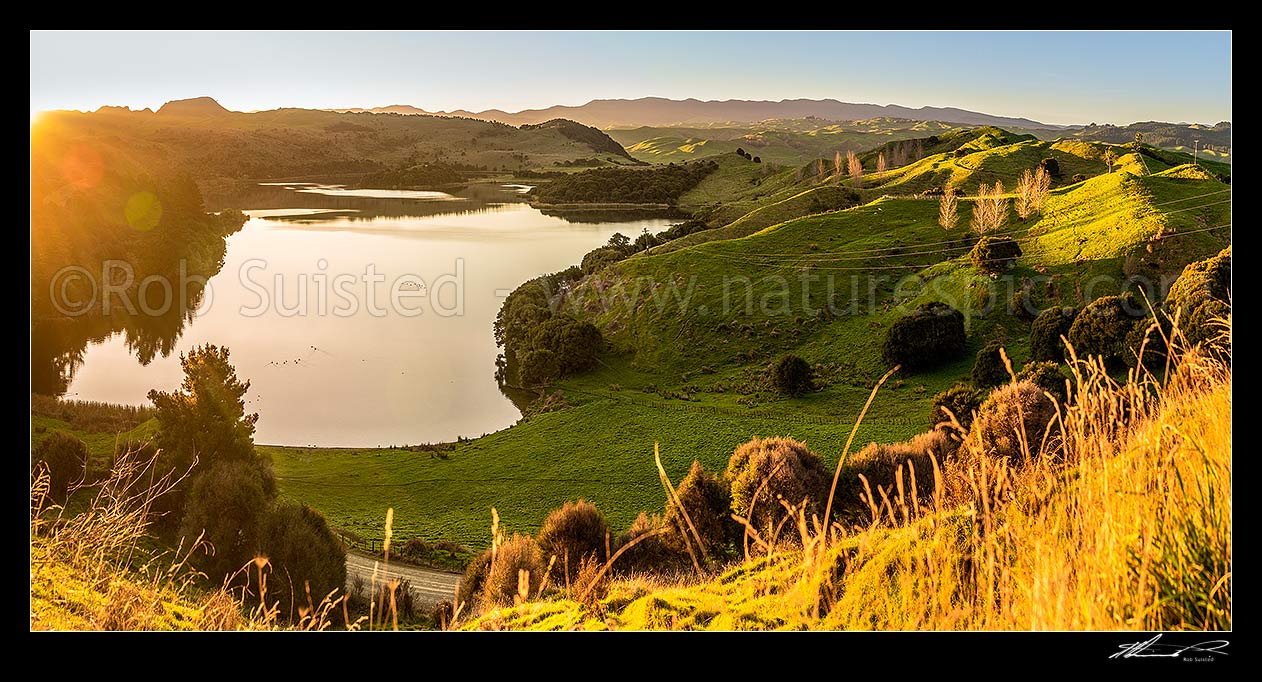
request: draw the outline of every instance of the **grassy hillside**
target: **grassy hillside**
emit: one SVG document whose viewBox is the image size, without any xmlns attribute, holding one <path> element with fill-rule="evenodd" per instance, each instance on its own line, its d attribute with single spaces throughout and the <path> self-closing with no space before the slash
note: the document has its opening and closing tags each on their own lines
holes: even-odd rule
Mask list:
<svg viewBox="0 0 1262 682">
<path fill-rule="evenodd" d="M 1002 339 L 1018 367 L 1028 356 L 1028 322 L 1008 313 L 1007 303 L 1028 277 L 1034 306 L 1076 305 L 1119 290 L 1126 274 L 1173 278 L 1187 262 L 1215 253 L 1230 241 L 1230 188 L 1191 166 L 1168 168 L 1152 159 L 1123 156 L 1109 175 L 1098 144 L 1011 139 L 992 130 L 938 142 L 965 148 L 965 154 L 936 153 L 878 178 L 866 174 L 860 207 L 816 213 L 806 203 L 814 196 L 845 191 L 832 179 L 799 179 L 795 169 L 769 170 L 731 155 L 689 193 L 695 202 L 749 201 L 751 212 L 696 243 L 660 246 L 587 277 L 565 297 L 565 309 L 598 325 L 614 350 L 599 369 L 557 384 L 569 408 L 532 417 L 508 430 L 456 446 L 447 460 L 412 451 L 270 448 L 284 494 L 324 510 L 333 523 L 372 537 L 388 507 L 394 507 L 397 532 L 476 543 L 488 540 L 489 507 L 496 506 L 509 530 L 533 531 L 549 509 L 581 496 L 598 503 L 616 529 L 625 527 L 639 511 L 659 507 L 660 487 L 651 460 L 652 442 L 660 442 L 668 474 L 677 481 L 695 458 L 711 470 L 721 468 L 735 446 L 755 435 L 784 435 L 802 439 L 832 464 L 875 379 L 886 370 L 878 351 L 886 327 L 912 307 L 933 300 L 950 302 L 966 314 L 969 336 L 965 355 L 932 371 L 896 377 L 877 401 L 858 435 L 858 443 L 899 441 L 927 428 L 932 395 L 967 377 L 975 354 L 990 339 Z M 1017 173 L 1050 156 L 1059 159 L 1063 173 L 1041 213 L 1005 228 L 1025 252 L 1012 271 L 997 280 L 978 272 L 966 258 L 973 242 L 963 227 L 947 233 L 937 224 L 938 202 L 914 194 L 943 184 L 971 189 L 996 177 L 1011 186 Z M 779 398 L 762 380 L 767 362 L 788 351 L 813 363 L 821 388 L 798 399 Z M 1071 172 L 1093 175 L 1086 182 L 1067 182 Z M 972 199 L 961 200 L 962 223 L 966 223 Z"/>
<path fill-rule="evenodd" d="M 677 162 L 735 152 L 739 148 L 761 157 L 763 162 L 797 165 L 819 157 L 831 157 L 837 151 L 859 151 L 874 148 L 892 140 L 920 138 L 959 127 L 934 121 L 915 121 L 886 118 L 835 123 L 811 119 L 769 120 L 753 126 L 689 128 L 685 127 L 647 127 L 607 130 L 608 135 L 624 146 L 634 158 L 654 163 Z"/>
<path fill-rule="evenodd" d="M 645 577 L 615 580 L 585 605 L 561 588 L 523 605 L 481 613 L 463 625 L 467 629 L 885 630 L 1138 630 L 1231 629 L 1231 379 L 1226 367 L 1203 358 L 1185 356 L 1183 369 L 1163 383 L 1149 377 L 1142 388 L 1100 384 L 1100 372 L 1088 370 L 1078 383 L 1091 409 L 1071 409 L 1064 418 L 1068 444 L 1062 460 L 1015 463 L 995 495 L 957 498 L 946 492 L 918 502 L 902 519 L 891 512 L 868 525 L 841 530 L 832 540 L 813 535 L 803 548 L 757 555 L 713 578 L 675 580 Z M 1150 390 L 1157 400 L 1120 422 L 1097 412 Z M 943 477 L 950 480 L 970 473 L 964 465 L 948 465 Z M 914 504 L 897 496 L 905 512 Z"/>
</svg>

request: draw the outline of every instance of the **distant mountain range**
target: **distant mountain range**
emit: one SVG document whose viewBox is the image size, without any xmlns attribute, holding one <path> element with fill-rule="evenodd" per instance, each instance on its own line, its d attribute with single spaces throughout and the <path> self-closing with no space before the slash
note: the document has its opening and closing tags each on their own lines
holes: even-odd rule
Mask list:
<svg viewBox="0 0 1262 682">
<path fill-rule="evenodd" d="M 799 99 L 776 101 L 728 100 L 721 101 L 677 100 L 654 97 L 634 99 L 609 99 L 595 100 L 579 106 L 555 106 L 512 113 L 496 109 L 474 112 L 464 110 L 430 112 L 410 105 L 396 105 L 367 109 L 357 108 L 335 109 L 339 111 L 455 116 L 496 121 L 512 125 L 535 124 L 561 118 L 604 129 L 649 126 L 701 126 L 780 119 L 796 119 L 812 117 L 834 121 L 852 121 L 884 117 L 974 125 L 986 125 L 1032 129 L 1061 130 L 1069 127 L 1042 123 L 1028 119 L 999 116 L 949 107 L 927 107 L 913 108 L 897 105 L 855 104 L 831 99 Z"/>
</svg>

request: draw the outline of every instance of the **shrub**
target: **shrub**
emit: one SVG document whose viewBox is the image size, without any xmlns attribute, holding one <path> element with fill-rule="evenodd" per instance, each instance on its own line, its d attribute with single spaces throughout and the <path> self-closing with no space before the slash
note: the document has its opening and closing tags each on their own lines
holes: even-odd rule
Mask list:
<svg viewBox="0 0 1262 682">
<path fill-rule="evenodd" d="M 570 596 L 580 603 L 582 607 L 590 611 L 598 609 L 600 601 L 604 599 L 608 594 L 611 578 L 608 571 L 604 571 L 604 563 L 589 555 L 583 560 L 571 585 Z"/>
<path fill-rule="evenodd" d="M 990 341 L 977 353 L 975 362 L 971 373 L 973 385 L 980 389 L 987 389 L 1007 382 L 1010 378 L 1001 354 L 1002 344 L 997 341 Z"/>
<path fill-rule="evenodd" d="M 267 513 L 270 501 L 264 490 L 261 473 L 253 464 L 239 462 L 218 462 L 196 477 L 184 505 L 184 511 L 179 531 L 187 547 L 201 535 L 211 545 L 206 554 L 195 554 L 194 564 L 215 582 L 237 571 L 254 557 L 257 549 L 260 523 Z"/>
<path fill-rule="evenodd" d="M 1039 167 L 1045 170 L 1050 176 L 1059 178 L 1061 175 L 1058 160 L 1051 157 L 1041 159 Z"/>
<path fill-rule="evenodd" d="M 1066 376 L 1060 371 L 1060 367 L 1057 363 L 1048 361 L 1033 361 L 1026 364 L 1016 375 L 1016 382 L 1028 381 L 1054 396 L 1061 405 L 1065 404 L 1067 399 Z"/>
<path fill-rule="evenodd" d="M 1229 246 L 1214 257 L 1188 264 L 1170 289 L 1165 302 L 1172 315 L 1177 313 L 1179 317 L 1179 327 L 1188 342 L 1193 344 L 1213 341 L 1213 348 L 1229 352 L 1228 340 L 1224 339 L 1219 340 L 1221 329 L 1215 327 L 1212 321 L 1219 317 L 1225 318 L 1230 311 L 1229 292 L 1231 281 L 1231 250 Z"/>
<path fill-rule="evenodd" d="M 482 593 L 486 603 L 490 605 L 513 605 L 520 594 L 520 588 L 524 586 L 527 590 L 525 597 L 537 594 L 543 578 L 544 566 L 539 547 L 531 536 L 514 535 L 512 539 L 500 545 L 485 577 Z M 519 580 L 522 570 L 528 573 L 525 585 L 521 584 Z"/>
<path fill-rule="evenodd" d="M 889 328 L 882 349 L 882 357 L 888 365 L 900 364 L 907 370 L 917 370 L 931 367 L 956 358 L 963 353 L 966 341 L 963 313 L 944 303 L 934 302 L 922 306 L 908 315 L 895 321 Z"/>
<path fill-rule="evenodd" d="M 537 543 L 545 561 L 555 555 L 556 561 L 553 571 L 571 582 L 576 577 L 581 563 L 587 557 L 595 557 L 601 561 L 606 560 L 606 544 L 608 527 L 603 515 L 594 505 L 581 499 L 576 503 L 566 502 L 561 508 L 553 510 L 545 519 L 537 536 Z"/>
<path fill-rule="evenodd" d="M 707 471 L 695 460 L 688 473 L 677 486 L 676 495 L 700 537 L 706 555 L 712 559 L 720 561 L 728 557 L 731 542 L 739 531 L 731 515 L 731 489 L 717 476 Z M 687 529 L 687 525 L 673 504 L 668 504 L 665 521 L 669 526 Z M 688 537 L 692 541 L 691 530 Z"/>
<path fill-rule="evenodd" d="M 1079 357 L 1100 356 L 1108 365 L 1119 366 L 1124 358 L 1126 337 L 1132 329 L 1134 320 L 1141 315 L 1131 314 L 1142 309 L 1128 295 L 1102 297 L 1088 304 L 1075 319 L 1069 331 L 1068 338 Z"/>
<path fill-rule="evenodd" d="M 1063 307 L 1044 310 L 1039 313 L 1031 324 L 1030 337 L 1031 360 L 1038 361 L 1062 362 L 1065 358 L 1065 348 L 1060 336 L 1068 336 L 1077 314 L 1077 309 L 1072 307 Z"/>
<path fill-rule="evenodd" d="M 764 439 L 756 437 L 750 441 L 736 448 L 729 461 L 725 477 L 729 481 L 731 494 L 731 510 L 748 520 L 767 542 L 772 542 L 776 526 L 787 513 L 778 500 L 782 499 L 795 507 L 805 502 L 808 519 L 813 512 L 822 514 L 831 478 L 820 458 L 802 443 L 793 439 L 776 437 Z"/>
<path fill-rule="evenodd" d="M 835 512 L 843 519 L 870 518 L 871 508 L 864 498 L 870 488 L 874 503 L 879 509 L 884 503 L 877 486 L 884 488 L 891 502 L 897 506 L 898 492 L 898 470 L 902 468 L 903 486 L 906 497 L 905 504 L 912 507 L 911 494 L 914 489 L 922 506 L 933 498 L 935 487 L 934 460 L 940 471 L 959 448 L 961 442 L 946 429 L 935 429 L 915 436 L 908 441 L 890 444 L 871 443 L 851 457 L 843 467 L 834 504 Z M 867 489 L 860 479 L 860 474 L 868 481 Z"/>
<path fill-rule="evenodd" d="M 86 443 L 73 435 L 63 431 L 54 431 L 40 441 L 32 453 L 33 470 L 42 464 L 48 471 L 49 481 L 49 495 L 52 500 L 63 502 L 70 486 L 84 479 L 89 455 Z"/>
<path fill-rule="evenodd" d="M 659 533 L 640 540 L 624 552 L 616 559 L 612 568 L 619 576 L 647 573 L 661 574 L 681 569 L 689 565 L 690 560 L 681 540 L 674 529 L 669 527 L 662 516 L 657 514 L 649 515 L 641 512 L 627 530 L 619 536 L 617 543 L 618 548 L 624 547 L 634 540 L 650 533 Z"/>
<path fill-rule="evenodd" d="M 396 553 L 400 558 L 416 562 L 421 562 L 429 560 L 430 556 L 433 551 L 433 547 L 421 538 L 412 538 L 398 547 Z"/>
<path fill-rule="evenodd" d="M 973 264 L 978 270 L 988 273 L 998 273 L 1011 268 L 1016 258 L 1023 255 L 1019 245 L 1015 240 L 1005 237 L 982 236 L 969 254 Z"/>
<path fill-rule="evenodd" d="M 1137 367 L 1141 357 L 1145 368 L 1151 371 L 1159 370 L 1166 365 L 1168 350 L 1166 341 L 1174 331 L 1171 319 L 1162 310 L 1156 310 L 1156 317 L 1150 316 L 1135 320 L 1124 342 L 1124 360 L 1129 367 Z M 1158 328 L 1152 329 L 1155 321 Z"/>
<path fill-rule="evenodd" d="M 760 156 L 753 156 L 752 161 L 752 162 L 757 164 L 762 162 Z"/>
<path fill-rule="evenodd" d="M 813 389 L 813 371 L 810 365 L 803 359 L 795 355 L 790 354 L 782 357 L 769 369 L 773 384 L 778 392 L 787 396 L 797 397 Z"/>
<path fill-rule="evenodd" d="M 979 408 L 984 397 L 982 392 L 965 383 L 958 383 L 950 388 L 935 395 L 933 399 L 933 407 L 931 411 L 930 426 L 935 427 L 942 422 L 950 422 L 950 418 L 942 408 L 948 408 L 963 428 L 968 429 L 973 421 L 973 413 Z"/>
<path fill-rule="evenodd" d="M 1027 381 L 1005 385 L 995 389 L 979 409 L 968 439 L 971 449 L 978 454 L 994 457 L 1004 457 L 1016 460 L 1023 460 L 1027 451 L 1022 446 L 1023 439 L 1032 458 L 1041 455 L 1046 444 L 1050 448 L 1057 434 L 1054 422 L 1056 407 L 1038 386 Z M 1049 437 L 1045 444 L 1045 433 Z"/>
<path fill-rule="evenodd" d="M 268 594 L 270 603 L 280 603 L 282 615 L 287 613 L 286 605 L 293 604 L 293 613 L 296 617 L 300 606 L 311 607 L 318 604 L 335 590 L 344 591 L 346 583 L 346 551 L 337 535 L 331 530 L 324 516 L 319 512 L 303 504 L 281 503 L 262 520 L 259 543 L 263 554 L 268 557 L 272 573 L 268 580 Z M 308 588 L 312 602 L 306 601 Z M 291 584 L 293 591 L 292 600 L 290 592 Z"/>
<path fill-rule="evenodd" d="M 1034 307 L 1030 289 L 1023 289 L 1014 292 L 1010 302 L 1010 311 L 1012 315 L 1018 319 L 1028 322 L 1032 322 L 1035 318 L 1038 311 Z"/>
<path fill-rule="evenodd" d="M 492 550 L 488 548 L 472 560 L 467 566 L 459 585 L 457 599 L 464 605 L 461 613 L 469 613 L 477 604 L 483 591 L 492 560 Z"/>
</svg>

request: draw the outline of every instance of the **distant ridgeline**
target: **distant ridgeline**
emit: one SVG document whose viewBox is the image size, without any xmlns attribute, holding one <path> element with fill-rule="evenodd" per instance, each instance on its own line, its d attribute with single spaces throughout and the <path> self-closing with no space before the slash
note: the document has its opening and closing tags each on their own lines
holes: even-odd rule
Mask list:
<svg viewBox="0 0 1262 682">
<path fill-rule="evenodd" d="M 1073 133 L 1073 137 L 1085 140 L 1122 144 L 1133 142 L 1137 133 L 1141 135 L 1142 142 L 1157 147 L 1182 151 L 1209 150 L 1212 159 L 1229 162 L 1231 157 L 1232 130 L 1230 122 L 1220 122 L 1212 126 L 1154 122 L 1140 122 L 1125 126 L 1101 125 L 1092 124 Z"/>
<path fill-rule="evenodd" d="M 228 111 L 208 97 L 168 103 L 156 112 L 108 106 L 91 113 L 67 111 L 43 112 L 33 127 L 74 139 L 91 137 L 104 153 L 113 152 L 112 158 L 130 160 L 134 167 L 157 177 L 182 172 L 194 178 L 208 198 L 226 182 L 333 175 L 363 175 L 361 182 L 386 182 L 393 186 L 443 184 L 464 180 L 470 172 L 540 171 L 573 164 L 580 159 L 610 165 L 639 165 L 621 146 L 599 130 L 561 119 L 519 128 L 497 122 L 458 117 L 380 113 L 350 113 L 292 108 L 248 113 Z"/>
</svg>

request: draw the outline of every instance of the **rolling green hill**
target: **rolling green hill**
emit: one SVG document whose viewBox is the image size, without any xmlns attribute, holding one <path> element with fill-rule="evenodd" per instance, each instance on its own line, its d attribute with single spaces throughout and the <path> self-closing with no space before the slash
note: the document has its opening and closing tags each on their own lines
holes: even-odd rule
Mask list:
<svg viewBox="0 0 1262 682">
<path fill-rule="evenodd" d="M 612 348 L 596 371 L 558 382 L 565 409 L 533 415 L 512 428 L 455 447 L 446 460 L 411 450 L 334 450 L 270 447 L 284 495 L 315 505 L 339 525 L 366 536 L 377 534 L 387 507 L 395 507 L 395 532 L 480 544 L 489 538 L 490 507 L 496 507 L 509 530 L 534 530 L 547 511 L 580 496 L 600 505 L 615 528 L 625 528 L 638 512 L 660 507 L 661 489 L 652 462 L 653 442 L 660 442 L 667 473 L 677 481 L 695 458 L 711 471 L 721 469 L 735 446 L 755 435 L 785 435 L 803 440 L 832 465 L 874 381 L 886 370 L 878 349 L 889 323 L 925 301 L 945 301 L 965 312 L 969 339 L 964 356 L 928 372 L 901 374 L 888 384 L 863 423 L 856 442 L 893 442 L 927 430 L 932 395 L 967 377 L 975 354 L 990 339 L 1002 340 L 1018 366 L 1028 358 L 1028 321 L 1010 313 L 1007 303 L 1025 287 L 1036 308 L 1078 304 L 1122 289 L 1132 274 L 1166 286 L 1187 263 L 1214 253 L 1230 243 L 1230 188 L 1202 169 L 1162 161 L 1121 147 L 1112 174 L 1102 159 L 1106 145 L 1076 141 L 1040 141 L 992 128 L 924 138 L 925 157 L 877 177 L 868 154 L 862 188 L 852 189 L 829 174 L 813 177 L 799 167 L 777 169 L 729 155 L 717 158 L 718 168 L 679 200 L 708 216 L 715 228 L 631 257 L 585 277 L 559 301 L 565 311 L 596 324 Z M 1023 222 L 1013 216 L 1003 231 L 1022 245 L 1016 268 L 995 279 L 976 270 L 967 257 L 974 240 L 965 227 L 973 198 L 961 199 L 961 226 L 946 232 L 937 223 L 938 201 L 924 192 L 954 186 L 971 195 L 980 183 L 1001 180 L 1011 189 L 1019 172 L 1056 157 L 1061 172 L 1042 211 Z M 767 362 L 789 351 L 813 364 L 820 389 L 797 399 L 781 398 L 762 381 Z"/>
<path fill-rule="evenodd" d="M 1121 144 L 1133 141 L 1136 133 L 1142 134 L 1144 143 L 1169 150 L 1191 153 L 1197 148 L 1201 159 L 1229 164 L 1231 160 L 1231 122 L 1220 122 L 1214 125 L 1165 123 L 1161 122 L 1138 122 L 1125 126 L 1101 125 L 1092 124 L 1071 133 L 1075 139 Z"/>
<path fill-rule="evenodd" d="M 954 129 L 960 126 L 933 121 L 916 121 L 886 118 L 834 123 L 813 119 L 768 120 L 752 126 L 695 128 L 651 127 L 607 130 L 608 135 L 624 146 L 634 158 L 655 163 L 677 162 L 729 153 L 741 148 L 767 162 L 796 165 L 821 156 L 831 158 L 834 152 L 859 151 L 876 147 L 888 141 L 918 138 Z"/>
</svg>

